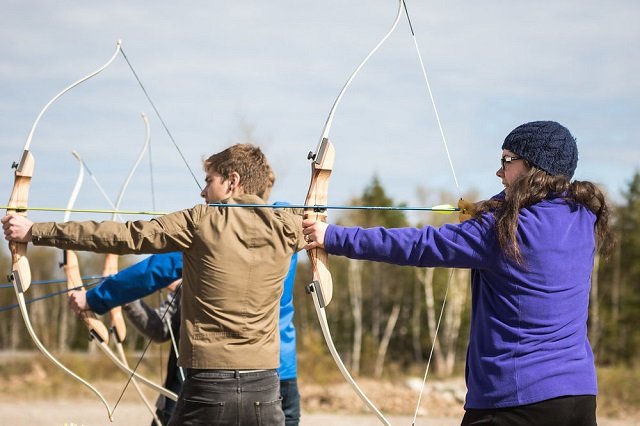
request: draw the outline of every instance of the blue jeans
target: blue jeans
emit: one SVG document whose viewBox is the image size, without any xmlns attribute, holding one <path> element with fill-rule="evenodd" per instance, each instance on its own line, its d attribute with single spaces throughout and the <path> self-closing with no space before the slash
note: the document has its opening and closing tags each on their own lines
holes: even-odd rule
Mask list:
<svg viewBox="0 0 640 426">
<path fill-rule="evenodd" d="M 300 395 L 298 389 L 296 378 L 280 380 L 280 394 L 282 398 L 282 406 L 285 417 L 285 426 L 298 426 L 300 419 Z"/>
<path fill-rule="evenodd" d="M 280 426 L 284 425 L 284 418 L 279 391 L 279 378 L 276 370 L 267 370 L 249 373 L 225 370 L 189 370 L 177 403 L 176 409 L 169 423 L 170 426 L 187 425 Z"/>
</svg>

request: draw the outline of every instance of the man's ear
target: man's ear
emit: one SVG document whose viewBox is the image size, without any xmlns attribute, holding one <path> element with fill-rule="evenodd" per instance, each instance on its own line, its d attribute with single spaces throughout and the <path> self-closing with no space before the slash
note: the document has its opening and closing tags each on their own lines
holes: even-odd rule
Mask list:
<svg viewBox="0 0 640 426">
<path fill-rule="evenodd" d="M 240 187 L 241 179 L 240 175 L 236 172 L 235 171 L 230 173 L 228 178 L 227 180 L 229 183 L 229 187 L 232 191 Z"/>
</svg>

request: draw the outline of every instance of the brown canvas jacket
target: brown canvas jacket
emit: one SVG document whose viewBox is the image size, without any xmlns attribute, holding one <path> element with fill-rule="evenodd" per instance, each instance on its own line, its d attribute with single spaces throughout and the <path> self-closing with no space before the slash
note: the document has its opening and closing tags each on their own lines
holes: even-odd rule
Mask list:
<svg viewBox="0 0 640 426">
<path fill-rule="evenodd" d="M 179 364 L 184 367 L 206 369 L 266 369 L 277 368 L 279 364 L 279 301 L 282 291 L 282 283 L 288 271 L 291 255 L 303 248 L 302 216 L 290 209 L 209 207 L 205 205 L 198 205 L 193 208 L 165 215 L 148 221 L 118 222 L 99 222 L 36 223 L 32 229 L 32 240 L 35 245 L 54 246 L 58 248 L 120 254 L 157 253 L 179 251 L 183 253 L 183 290 Z M 258 196 L 245 195 L 233 199 L 228 202 L 254 204 L 263 202 Z"/>
</svg>

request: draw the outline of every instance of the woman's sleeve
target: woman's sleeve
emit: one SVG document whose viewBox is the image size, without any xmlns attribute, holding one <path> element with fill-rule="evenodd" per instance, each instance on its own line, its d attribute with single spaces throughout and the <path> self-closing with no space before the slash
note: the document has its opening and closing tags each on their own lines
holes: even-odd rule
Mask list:
<svg viewBox="0 0 640 426">
<path fill-rule="evenodd" d="M 490 219 L 480 220 L 471 220 L 458 224 L 448 224 L 438 228 L 427 226 L 420 228 L 388 228 L 378 227 L 374 228 L 346 227 L 331 225 L 327 228 L 324 244 L 328 253 L 356 259 L 370 260 L 402 265 L 430 267 L 484 268 L 495 250 L 496 242 L 492 231 Z"/>
</svg>

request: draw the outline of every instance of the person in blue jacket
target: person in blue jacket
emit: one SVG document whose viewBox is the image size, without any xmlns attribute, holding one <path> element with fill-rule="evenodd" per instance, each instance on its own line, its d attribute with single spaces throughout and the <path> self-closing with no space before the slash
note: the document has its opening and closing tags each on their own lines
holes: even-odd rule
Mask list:
<svg viewBox="0 0 640 426">
<path fill-rule="evenodd" d="M 571 180 L 579 160 L 576 141 L 567 128 L 554 121 L 539 121 L 522 124 L 509 133 L 502 146 L 501 166 L 496 174 L 504 186 L 504 191 L 487 201 L 479 203 L 472 218 L 461 223 L 434 227 L 392 229 L 345 227 L 304 220 L 306 249 L 323 247 L 331 254 L 403 265 L 438 267 L 471 268 L 472 311 L 465 373 L 467 388 L 463 425 L 596 425 L 596 406 L 597 384 L 593 353 L 587 335 L 587 324 L 591 277 L 595 254 L 610 250 L 612 242 L 608 221 L 608 209 L 604 195 L 592 182 Z"/>
<path fill-rule="evenodd" d="M 153 255 L 138 263 L 129 267 L 106 279 L 99 285 L 86 292 L 80 291 L 70 292 L 69 306 L 76 312 L 90 310 L 99 314 L 104 314 L 114 307 L 135 301 L 171 284 L 182 277 L 182 254 L 178 252 Z M 300 397 L 297 384 L 296 335 L 293 321 L 294 312 L 293 301 L 293 288 L 297 263 L 297 254 L 293 254 L 288 273 L 283 284 L 283 293 L 280 300 L 279 330 L 280 334 L 280 366 L 278 370 L 280 378 L 280 390 L 282 398 L 282 405 L 285 416 L 285 425 L 290 426 L 298 425 L 300 417 Z M 172 324 L 172 332 L 177 339 L 179 335 L 180 313 L 179 302 L 169 300 L 166 308 L 159 310 L 166 318 L 161 318 L 162 322 Z M 171 351 L 168 363 L 165 387 L 179 393 L 182 381 L 175 357 L 175 352 Z M 176 403 L 160 395 L 157 405 L 157 415 L 164 425 L 168 422 Z M 131 317 L 133 309 L 124 308 L 124 312 L 137 326 L 140 322 Z M 157 341 L 148 330 L 140 329 L 144 334 Z M 160 323 L 156 334 L 160 332 L 164 324 Z M 170 320 L 166 315 L 171 316 Z"/>
</svg>

